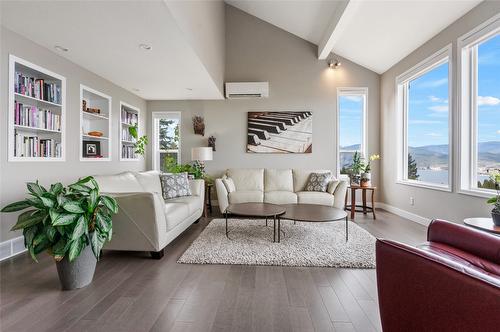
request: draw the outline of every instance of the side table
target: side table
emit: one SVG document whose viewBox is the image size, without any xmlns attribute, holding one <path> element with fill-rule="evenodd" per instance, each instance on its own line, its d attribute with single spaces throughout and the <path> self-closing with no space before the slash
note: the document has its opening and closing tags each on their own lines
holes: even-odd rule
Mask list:
<svg viewBox="0 0 500 332">
<path fill-rule="evenodd" d="M 373 219 L 376 219 L 375 209 L 374 202 L 374 195 L 376 187 L 371 186 L 365 187 L 358 185 L 353 184 L 348 187 L 351 193 L 351 204 L 347 206 L 347 194 L 345 200 L 345 209 L 350 211 L 351 220 L 355 220 L 355 212 L 363 212 L 363 214 L 368 214 L 366 213 L 371 212 L 373 216 Z M 362 205 L 356 205 L 356 191 L 361 189 L 362 193 Z M 371 206 L 367 206 L 367 196 L 366 198 L 367 191 L 371 191 Z"/>
<path fill-rule="evenodd" d="M 212 214 L 211 192 L 212 190 L 213 184 L 210 184 L 205 182 L 205 196 L 204 213 L 204 217 L 207 217 L 208 215 L 208 211 Z"/>
<path fill-rule="evenodd" d="M 492 218 L 467 218 L 465 219 L 464 220 L 464 224 L 471 227 L 490 233 L 496 235 L 500 236 L 500 226 L 496 226 L 493 222 Z"/>
</svg>

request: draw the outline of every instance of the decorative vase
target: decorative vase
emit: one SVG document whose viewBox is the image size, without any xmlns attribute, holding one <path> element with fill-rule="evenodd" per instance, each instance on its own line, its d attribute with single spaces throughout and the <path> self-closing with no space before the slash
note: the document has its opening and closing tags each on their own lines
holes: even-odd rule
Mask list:
<svg viewBox="0 0 500 332">
<path fill-rule="evenodd" d="M 80 255 L 71 263 L 66 255 L 60 262 L 56 262 L 57 269 L 59 277 L 63 290 L 70 290 L 84 287 L 91 283 L 93 278 L 97 262 L 96 256 L 95 257 L 90 245 L 87 245 L 82 251 Z"/>
<path fill-rule="evenodd" d="M 362 173 L 361 176 L 360 186 L 363 187 L 370 187 L 371 185 L 371 173 Z"/>
<path fill-rule="evenodd" d="M 497 213 L 492 211 L 491 213 L 493 221 L 493 222 L 496 226 L 500 226 L 500 213 Z"/>
<path fill-rule="evenodd" d="M 351 185 L 360 185 L 360 179 L 361 181 L 360 175 L 351 175 L 350 177 L 350 181 Z"/>
</svg>

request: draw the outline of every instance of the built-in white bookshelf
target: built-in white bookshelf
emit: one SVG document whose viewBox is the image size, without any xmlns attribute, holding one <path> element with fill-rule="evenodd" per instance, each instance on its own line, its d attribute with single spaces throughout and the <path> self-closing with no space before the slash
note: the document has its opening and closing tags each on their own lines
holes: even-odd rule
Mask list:
<svg viewBox="0 0 500 332">
<path fill-rule="evenodd" d="M 104 93 L 80 84 L 80 161 L 111 161 L 111 150 L 112 144 L 111 125 L 112 107 L 111 109 L 112 98 Z M 96 135 L 100 132 L 100 136 Z"/>
<path fill-rule="evenodd" d="M 120 102 L 120 137 L 120 161 L 135 161 L 139 160 L 139 156 L 135 152 L 135 147 L 136 139 L 131 136 L 129 132 L 129 127 L 137 126 L 138 130 L 138 136 L 140 137 L 141 133 L 139 124 L 140 110 L 139 108 L 130 105 L 123 102 Z"/>
<path fill-rule="evenodd" d="M 65 106 L 66 80 L 63 76 L 13 55 L 9 55 L 9 112 L 8 123 L 8 161 L 64 161 L 66 153 L 65 148 L 65 125 L 66 119 Z"/>
</svg>

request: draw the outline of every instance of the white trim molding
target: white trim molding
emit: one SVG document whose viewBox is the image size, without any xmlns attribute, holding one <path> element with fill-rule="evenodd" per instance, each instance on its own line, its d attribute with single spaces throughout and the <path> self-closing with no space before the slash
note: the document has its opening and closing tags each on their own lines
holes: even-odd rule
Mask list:
<svg viewBox="0 0 500 332">
<path fill-rule="evenodd" d="M 177 161 L 180 165 L 181 161 L 182 133 L 182 116 L 181 112 L 177 111 L 167 111 L 163 112 L 152 112 L 152 161 L 152 168 L 155 170 L 161 170 L 160 159 L 159 155 L 161 152 L 172 153 L 177 153 Z M 174 119 L 179 121 L 178 125 L 179 127 L 179 135 L 178 150 L 164 150 L 160 151 L 157 138 L 159 127 L 158 129 L 157 120 L 159 119 Z"/>
<path fill-rule="evenodd" d="M 376 207 L 378 208 L 394 214 L 427 227 L 433 219 L 426 218 L 418 215 L 399 208 L 383 203 L 376 203 Z"/>
<path fill-rule="evenodd" d="M 27 250 L 24 245 L 24 236 L 20 236 L 15 238 L 4 241 L 0 243 L 0 261 L 2 261 L 20 254 L 26 252 Z"/>
</svg>

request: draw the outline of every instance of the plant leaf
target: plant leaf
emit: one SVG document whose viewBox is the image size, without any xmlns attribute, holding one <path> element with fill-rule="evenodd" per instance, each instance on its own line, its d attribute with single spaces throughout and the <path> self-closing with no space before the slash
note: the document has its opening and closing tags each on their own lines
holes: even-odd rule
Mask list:
<svg viewBox="0 0 500 332">
<path fill-rule="evenodd" d="M 63 189 L 64 188 L 62 184 L 58 182 L 59 183 L 52 184 L 50 190 L 51 193 L 55 195 L 57 195 L 61 193 Z"/>
<path fill-rule="evenodd" d="M 40 198 L 36 197 L 28 197 L 26 200 L 33 206 L 40 209 L 44 209 L 45 207 L 45 206 Z"/>
<path fill-rule="evenodd" d="M 99 212 L 96 217 L 97 217 L 96 219 L 98 227 L 104 232 L 108 232 L 112 227 L 111 219 L 106 217 Z"/>
<path fill-rule="evenodd" d="M 24 228 L 23 232 L 25 243 L 25 247 L 28 247 L 26 248 L 33 246 L 33 240 L 35 236 L 38 229 L 38 226 L 36 225 L 30 227 Z"/>
<path fill-rule="evenodd" d="M 70 242 L 71 243 L 69 249 L 69 255 L 68 257 L 70 262 L 71 262 L 79 256 L 84 246 L 84 243 L 81 237 L 77 239 Z"/>
<path fill-rule="evenodd" d="M 74 184 L 77 184 L 82 185 L 87 183 L 93 179 L 93 177 L 91 176 L 86 176 L 88 177 L 81 178 Z"/>
<path fill-rule="evenodd" d="M 73 231 L 71 239 L 74 240 L 78 239 L 79 238 L 83 235 L 85 234 L 85 230 L 87 227 L 87 223 L 85 218 L 84 215 L 81 215 L 77 222 Z"/>
<path fill-rule="evenodd" d="M 495 196 L 496 197 L 492 197 L 489 199 L 487 201 L 488 204 L 495 204 L 497 201 L 497 197 Z"/>
<path fill-rule="evenodd" d="M 44 233 L 40 233 L 36 235 L 33 240 L 33 246 L 37 246 L 46 241 L 48 241 L 48 238 L 46 234 Z"/>
<path fill-rule="evenodd" d="M 69 188 L 75 191 L 85 192 L 86 193 L 90 192 L 91 188 L 87 186 L 79 184 L 80 183 L 76 183 L 71 185 L 70 184 Z"/>
<path fill-rule="evenodd" d="M 115 199 L 109 196 L 102 195 L 101 198 L 101 200 L 106 207 L 112 212 L 115 214 L 118 212 L 118 205 Z"/>
<path fill-rule="evenodd" d="M 38 261 L 36 257 L 35 251 L 33 246 L 30 246 L 28 249 L 31 256 L 34 261 L 38 263 Z"/>
<path fill-rule="evenodd" d="M 100 252 L 104 244 L 105 240 L 105 238 L 101 237 L 99 233 L 96 231 L 91 234 L 90 239 L 91 247 L 93 251 L 94 255 L 98 260 L 100 256 Z"/>
<path fill-rule="evenodd" d="M 62 237 L 52 248 L 54 259 L 57 261 L 59 261 L 63 259 L 68 248 L 70 242 L 68 242 L 66 238 Z"/>
<path fill-rule="evenodd" d="M 44 206 L 50 208 L 52 208 L 54 205 L 54 201 L 52 199 L 42 196 L 40 196 L 40 199 Z"/>
<path fill-rule="evenodd" d="M 41 186 L 40 187 L 38 183 L 29 182 L 28 184 L 27 182 L 27 187 L 30 192 L 34 195 L 37 196 L 41 196 L 44 192 Z"/>
<path fill-rule="evenodd" d="M 56 228 L 50 225 L 46 225 L 45 228 L 45 232 L 50 242 L 54 242 L 57 232 Z"/>
<path fill-rule="evenodd" d="M 69 213 L 70 214 L 61 213 L 56 220 L 52 220 L 52 226 L 60 226 L 72 224 L 78 217 L 80 215 Z"/>
<path fill-rule="evenodd" d="M 63 209 L 71 213 L 84 213 L 84 211 L 81 207 L 79 203 L 80 202 L 72 201 L 67 201 L 62 205 Z"/>
<path fill-rule="evenodd" d="M 20 201 L 12 203 L 4 207 L 1 211 L 2 212 L 14 212 L 22 210 L 27 208 L 31 206 L 30 202 L 26 200 L 22 200 L 24 201 Z"/>
<path fill-rule="evenodd" d="M 99 186 L 96 180 L 92 177 L 91 180 L 90 180 L 96 190 L 97 189 L 99 192 Z"/>
<path fill-rule="evenodd" d="M 44 219 L 46 215 L 40 214 L 35 212 L 39 212 L 36 210 L 30 210 L 23 213 L 18 217 L 18 221 L 17 222 L 11 229 L 11 231 L 22 229 L 33 226 L 34 225 L 40 222 Z"/>
<path fill-rule="evenodd" d="M 88 201 L 88 212 L 93 212 L 96 207 L 98 199 L 98 192 L 95 188 L 90 191 L 90 195 Z"/>
</svg>

